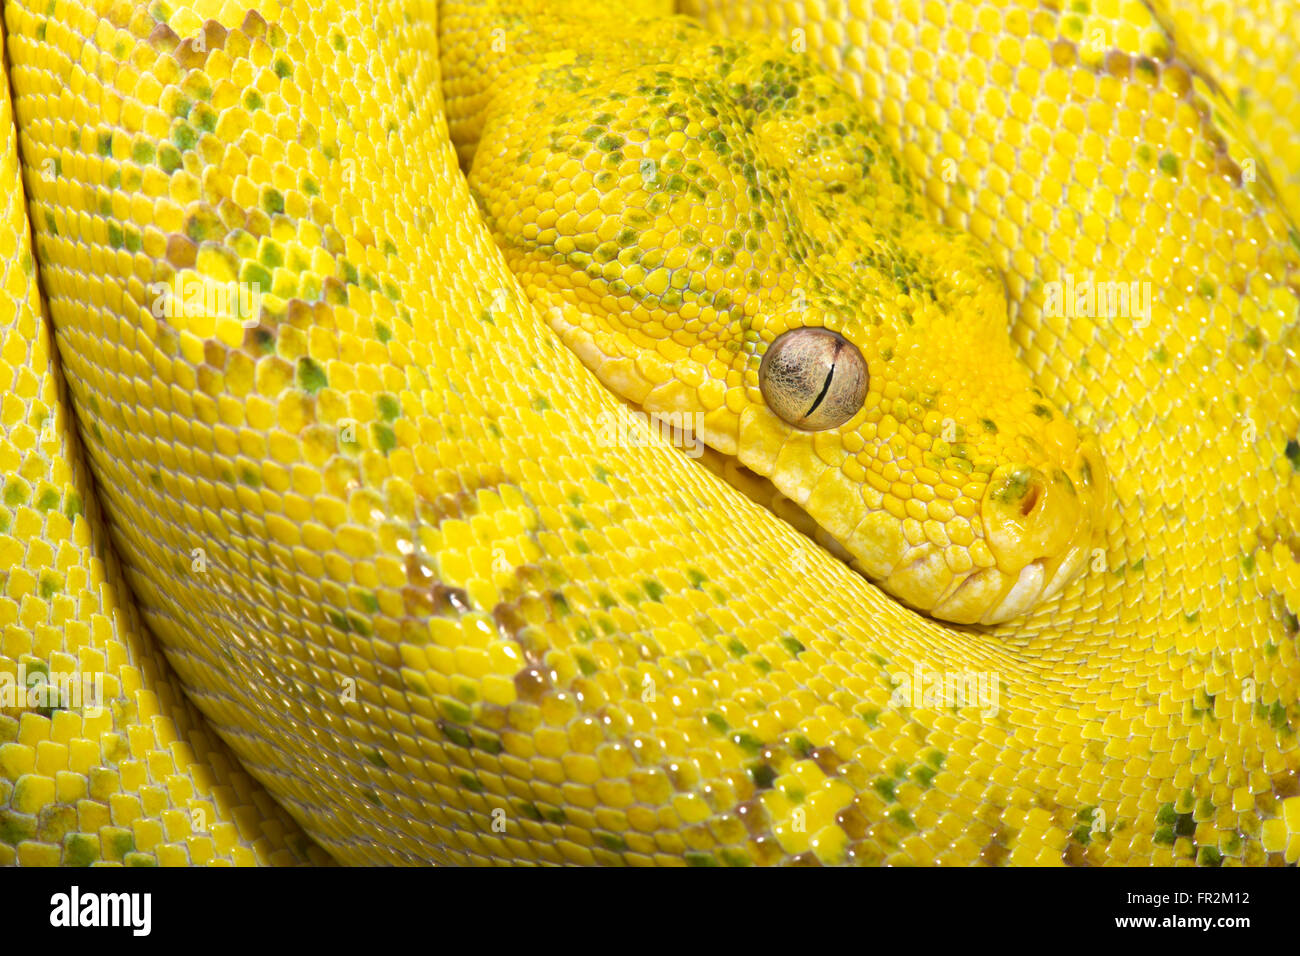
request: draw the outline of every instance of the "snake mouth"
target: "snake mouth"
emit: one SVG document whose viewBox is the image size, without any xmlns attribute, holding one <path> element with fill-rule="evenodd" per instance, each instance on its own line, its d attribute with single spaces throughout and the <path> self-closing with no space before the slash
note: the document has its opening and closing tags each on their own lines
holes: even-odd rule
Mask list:
<svg viewBox="0 0 1300 956">
<path fill-rule="evenodd" d="M 1107 474 L 1099 451 L 1092 441 L 1084 441 L 1071 467 L 1050 470 L 1025 465 L 1006 465 L 994 470 L 982 503 L 981 522 L 990 562 L 953 576 L 947 584 L 925 571 L 926 554 L 908 555 L 884 583 L 887 590 L 934 617 L 953 623 L 995 625 L 1020 617 L 1061 592 L 1088 564 L 1095 531 L 1100 527 L 1107 503 Z"/>
<path fill-rule="evenodd" d="M 992 471 L 977 519 L 980 535 L 965 549 L 915 533 L 920 522 L 909 523 L 884 510 L 868 510 L 855 527 L 841 504 L 832 506 L 785 483 L 780 473 L 767 477 L 744 467 L 746 454 L 740 449 L 739 461 L 755 482 L 770 486 L 770 491 L 757 493 L 738 482 L 734 467 L 728 472 L 712 469 L 906 606 L 938 620 L 961 625 L 997 625 L 1026 615 L 1056 596 L 1088 566 L 1095 532 L 1102 526 L 1107 502 L 1107 474 L 1101 454 L 1091 439 L 1078 444 L 1071 463 L 1056 466 L 1004 465 Z"/>
<path fill-rule="evenodd" d="M 1090 442 L 1082 443 L 1070 470 L 1007 466 L 994 471 L 982 510 L 985 549 L 971 548 L 964 559 L 928 540 L 908 546 L 903 523 L 886 512 L 871 511 L 852 533 L 846 534 L 842 514 L 825 513 L 795 488 L 784 488 L 779 476 L 767 476 L 746 464 L 743 449 L 719 450 L 727 441 L 704 430 L 704 455 L 693 459 L 903 604 L 940 621 L 964 625 L 995 625 L 1024 616 L 1060 593 L 1089 563 L 1095 532 L 1101 527 L 1108 494 L 1106 471 L 1099 450 Z M 980 553 L 991 556 L 978 564 Z"/>
<path fill-rule="evenodd" d="M 1088 559 L 1088 537 L 1085 533 L 1082 542 L 1056 558 L 1043 557 L 1035 559 L 1013 574 L 996 567 L 969 573 L 958 579 L 949 591 L 928 613 L 937 618 L 955 623 L 992 625 L 1002 623 L 1026 615 L 1034 608 L 1057 594 L 1082 570 Z"/>
</svg>

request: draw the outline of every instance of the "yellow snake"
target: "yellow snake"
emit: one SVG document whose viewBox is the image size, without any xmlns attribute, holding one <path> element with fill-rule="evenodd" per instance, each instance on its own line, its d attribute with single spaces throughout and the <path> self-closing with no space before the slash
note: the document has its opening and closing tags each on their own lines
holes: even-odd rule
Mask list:
<svg viewBox="0 0 1300 956">
<path fill-rule="evenodd" d="M 1298 87 L 1284 5 L 1042 0 L 687 3 L 700 28 L 649 2 L 602 14 L 568 3 L 433 2 L 5 0 L 0 129 L 0 363 L 7 387 L 0 401 L 0 693 L 37 674 L 34 693 L 0 698 L 0 864 L 161 863 L 1276 864 L 1300 860 L 1300 539 Z M 1101 308 L 1083 290 L 1137 283 L 1124 309 Z M 789 363 L 759 367 L 783 332 L 834 331 L 796 339 Z M 645 411 L 689 416 L 692 429 L 654 438 Z M 73 698 L 68 675 L 99 678 L 102 709 Z M 834 414 L 808 412 L 808 385 Z"/>
</svg>

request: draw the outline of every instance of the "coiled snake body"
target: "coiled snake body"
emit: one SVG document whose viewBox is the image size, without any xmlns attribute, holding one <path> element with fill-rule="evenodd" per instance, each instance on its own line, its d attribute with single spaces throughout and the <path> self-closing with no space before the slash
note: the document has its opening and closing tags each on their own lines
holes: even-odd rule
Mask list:
<svg viewBox="0 0 1300 956">
<path fill-rule="evenodd" d="M 348 862 L 1265 864 L 1300 860 L 1298 440 L 1296 132 L 1279 5 L 1247 8 L 1263 39 L 1215 83 L 1207 65 L 1241 52 L 1221 9 L 1025 2 L 695 5 L 713 36 L 653 5 L 582 18 L 566 4 L 267 2 L 13 2 L 3 3 L 8 92 L 0 100 L 5 398 L 0 675 L 100 675 L 102 710 L 59 690 L 0 702 L 0 863 Z M 783 331 L 828 328 L 864 359 L 857 403 L 828 374 L 799 427 L 760 375 L 760 361 Z M 641 411 L 689 416 L 711 468 L 646 435 Z"/>
</svg>

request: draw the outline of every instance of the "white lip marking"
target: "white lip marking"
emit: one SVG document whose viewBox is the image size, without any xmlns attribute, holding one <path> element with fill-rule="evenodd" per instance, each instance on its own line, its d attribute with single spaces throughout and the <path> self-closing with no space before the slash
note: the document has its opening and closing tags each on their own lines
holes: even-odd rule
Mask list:
<svg viewBox="0 0 1300 956">
<path fill-rule="evenodd" d="M 1044 589 L 1041 599 L 1046 600 L 1056 595 L 1069 583 L 1076 577 L 1087 557 L 1088 552 L 1084 544 L 1078 544 L 1071 549 L 1060 563 Z"/>
<path fill-rule="evenodd" d="M 1045 575 L 1042 559 L 1029 564 L 1022 569 L 1015 583 L 1001 603 L 987 614 L 982 623 L 991 624 L 998 623 L 1021 615 L 1036 603 L 1043 589 Z"/>
</svg>

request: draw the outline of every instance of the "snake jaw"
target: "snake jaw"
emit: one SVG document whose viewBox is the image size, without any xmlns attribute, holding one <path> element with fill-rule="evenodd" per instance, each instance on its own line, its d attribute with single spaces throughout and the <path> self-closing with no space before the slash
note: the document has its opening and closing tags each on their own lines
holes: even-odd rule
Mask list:
<svg viewBox="0 0 1300 956">
<path fill-rule="evenodd" d="M 936 617 L 959 613 L 971 623 L 996 624 L 1021 616 L 1060 592 L 1085 566 L 1095 530 L 1104 514 L 1106 490 L 1104 465 L 1094 445 L 1089 441 L 1080 446 L 1070 472 L 1058 467 L 1049 473 L 1038 467 L 1004 465 L 993 473 L 980 510 L 985 538 L 996 565 L 988 570 L 980 601 L 973 600 L 974 592 L 961 599 L 953 592 L 935 610 Z"/>
<path fill-rule="evenodd" d="M 956 556 L 937 541 L 909 536 L 908 523 L 866 501 L 866 514 L 846 526 L 844 514 L 830 515 L 815 496 L 803 503 L 811 518 L 846 544 L 852 566 L 900 601 L 936 619 L 963 624 L 996 625 L 1027 614 L 1062 591 L 1087 565 L 1096 529 L 1102 527 L 1107 504 L 1107 470 L 1093 440 L 1081 440 L 1071 425 L 1022 443 L 1038 451 L 1033 464 L 1005 463 L 992 470 L 976 519 L 980 538 Z M 773 475 L 774 484 L 786 493 L 797 492 L 778 474 Z"/>
<path fill-rule="evenodd" d="M 816 440 L 787 426 L 765 408 L 744 416 L 749 423 L 737 448 L 736 435 L 706 430 L 702 438 L 721 455 L 733 456 L 753 474 L 770 482 L 782 501 L 796 506 L 802 518 L 784 518 L 824 546 L 833 539 L 836 555 L 901 602 L 936 619 L 963 624 L 995 625 L 1027 614 L 1062 591 L 1087 566 L 1095 530 L 1103 525 L 1107 496 L 1106 470 L 1094 442 L 1080 440 L 1071 425 L 1058 445 L 1047 439 L 1024 443 L 1040 451 L 1049 446 L 1054 454 L 1035 457 L 1035 465 L 1005 463 L 993 470 L 976 520 L 979 534 L 971 547 L 955 549 L 913 534 L 918 523 L 901 519 L 872 499 L 869 485 L 856 484 L 845 475 L 846 468 L 825 461 L 830 445 L 817 446 Z M 746 491 L 751 497 L 782 513 L 767 497 Z"/>
</svg>

